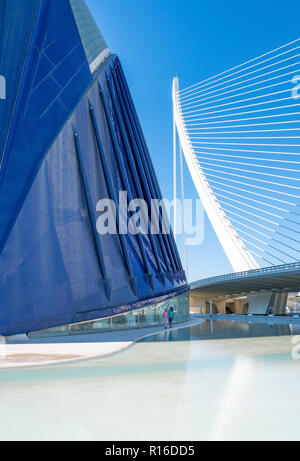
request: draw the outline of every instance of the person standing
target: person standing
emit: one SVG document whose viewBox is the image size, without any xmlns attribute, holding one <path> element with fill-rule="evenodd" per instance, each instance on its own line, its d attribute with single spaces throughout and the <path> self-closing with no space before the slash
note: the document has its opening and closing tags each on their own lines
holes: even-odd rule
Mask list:
<svg viewBox="0 0 300 461">
<path fill-rule="evenodd" d="M 168 310 L 169 324 L 171 329 L 172 329 L 174 318 L 174 312 L 173 307 L 170 307 L 169 312 Z"/>
<path fill-rule="evenodd" d="M 167 308 L 165 308 L 163 314 L 164 324 L 164 328 L 166 331 L 167 327 L 168 321 L 168 316 L 169 318 Z"/>
</svg>

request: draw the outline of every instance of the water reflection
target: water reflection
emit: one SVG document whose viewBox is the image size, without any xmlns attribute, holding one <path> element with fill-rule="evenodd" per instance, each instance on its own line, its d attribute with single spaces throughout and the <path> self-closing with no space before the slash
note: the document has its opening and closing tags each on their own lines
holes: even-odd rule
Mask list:
<svg viewBox="0 0 300 461">
<path fill-rule="evenodd" d="M 188 341 L 199 340 L 220 339 L 239 338 L 258 337 L 300 335 L 300 325 L 285 324 L 263 323 L 255 322 L 251 321 L 247 322 L 243 322 L 227 320 L 204 320 L 201 324 L 186 328 L 164 332 L 144 338 L 139 342 L 151 342 L 174 341 Z"/>
<path fill-rule="evenodd" d="M 119 354 L 104 358 L 61 366 L 30 369 L 0 370 L 0 440 L 132 440 L 132 433 L 136 440 L 299 440 L 298 415 L 300 411 L 300 400 L 294 397 L 299 393 L 300 360 L 293 360 L 292 351 L 294 344 L 290 335 L 300 333 L 299 326 L 254 323 L 210 320 L 193 327 L 180 330 L 168 330 L 138 343 Z M 270 336 L 262 339 L 245 339 L 258 336 Z"/>
</svg>

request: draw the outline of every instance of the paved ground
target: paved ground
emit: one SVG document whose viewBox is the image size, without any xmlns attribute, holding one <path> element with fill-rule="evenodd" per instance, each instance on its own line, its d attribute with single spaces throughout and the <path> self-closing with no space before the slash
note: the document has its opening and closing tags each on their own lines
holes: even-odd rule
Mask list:
<svg viewBox="0 0 300 461">
<path fill-rule="evenodd" d="M 102 357 L 119 352 L 130 346 L 143 337 L 162 331 L 162 327 L 140 329 L 77 335 L 40 338 L 28 338 L 24 336 L 7 338 L 6 343 L 0 341 L 0 369 L 8 368 L 45 366 L 64 363 L 76 360 L 82 360 Z M 190 321 L 174 325 L 174 329 L 182 328 L 201 323 L 201 318 L 192 316 Z"/>
<path fill-rule="evenodd" d="M 151 335 L 162 331 L 163 327 L 157 327 L 153 328 L 148 328 L 132 330 L 126 330 L 78 335 L 28 338 L 25 336 L 7 338 L 5 343 L 0 339 L 0 369 L 12 368 L 37 367 L 61 364 L 76 360 L 83 360 L 107 356 L 121 351 L 132 345 L 138 340 L 148 335 Z M 275 323 L 300 323 L 300 318 L 269 317 L 263 316 L 243 316 L 203 315 L 191 314 L 191 321 L 175 324 L 174 329 L 182 328 L 198 324 L 208 318 L 223 320 L 255 322 L 260 322 L 271 321 Z"/>
</svg>

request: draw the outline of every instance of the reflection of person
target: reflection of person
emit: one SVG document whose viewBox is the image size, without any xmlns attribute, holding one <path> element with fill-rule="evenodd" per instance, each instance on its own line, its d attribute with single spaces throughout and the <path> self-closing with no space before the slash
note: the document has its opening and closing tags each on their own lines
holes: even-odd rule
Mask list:
<svg viewBox="0 0 300 461">
<path fill-rule="evenodd" d="M 172 328 L 174 319 L 174 312 L 173 307 L 170 307 L 168 314 L 169 320 L 170 328 Z"/>
<path fill-rule="evenodd" d="M 165 330 L 167 329 L 167 325 L 168 319 L 169 315 L 168 317 L 168 312 L 166 308 L 165 309 L 163 313 L 164 325 Z"/>
</svg>

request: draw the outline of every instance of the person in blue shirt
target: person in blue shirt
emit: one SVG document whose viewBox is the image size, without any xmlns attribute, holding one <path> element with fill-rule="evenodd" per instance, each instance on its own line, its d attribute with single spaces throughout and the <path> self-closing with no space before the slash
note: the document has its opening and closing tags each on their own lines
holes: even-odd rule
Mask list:
<svg viewBox="0 0 300 461">
<path fill-rule="evenodd" d="M 168 310 L 169 322 L 170 328 L 172 328 L 174 319 L 174 312 L 173 307 L 170 307 L 169 312 Z"/>
</svg>

